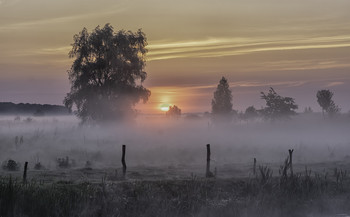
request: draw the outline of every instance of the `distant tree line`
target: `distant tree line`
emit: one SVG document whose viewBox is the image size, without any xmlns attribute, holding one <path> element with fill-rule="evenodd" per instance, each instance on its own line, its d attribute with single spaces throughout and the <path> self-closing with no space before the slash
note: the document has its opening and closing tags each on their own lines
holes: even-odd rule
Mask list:
<svg viewBox="0 0 350 217">
<path fill-rule="evenodd" d="M 214 122 L 227 122 L 231 121 L 233 117 L 238 115 L 240 119 L 248 121 L 249 120 L 253 120 L 260 117 L 264 119 L 273 121 L 278 120 L 283 120 L 290 119 L 290 117 L 297 114 L 296 111 L 298 108 L 294 98 L 290 97 L 286 97 L 279 95 L 271 86 L 267 93 L 261 91 L 261 99 L 265 100 L 266 106 L 261 108 L 262 109 L 257 109 L 253 106 L 248 107 L 244 113 L 237 114 L 239 113 L 232 109 L 232 94 L 229 88 L 229 84 L 226 78 L 222 77 L 214 93 L 214 96 L 212 100 L 212 111 L 211 116 Z M 332 91 L 323 89 L 325 90 L 319 90 L 316 95 L 317 101 L 322 109 L 323 116 L 325 117 L 326 112 L 331 119 L 338 114 L 341 110 L 338 105 L 336 105 L 333 99 L 334 94 Z M 307 107 L 304 111 L 304 113 L 311 113 L 313 112 L 311 108 Z"/>
<path fill-rule="evenodd" d="M 38 116 L 51 115 L 65 115 L 69 114 L 69 110 L 66 107 L 58 105 L 41 104 L 37 104 L 21 103 L 17 104 L 10 102 L 0 102 L 0 114 L 5 115 L 13 115 L 13 114 L 17 115 L 22 114 Z"/>
</svg>

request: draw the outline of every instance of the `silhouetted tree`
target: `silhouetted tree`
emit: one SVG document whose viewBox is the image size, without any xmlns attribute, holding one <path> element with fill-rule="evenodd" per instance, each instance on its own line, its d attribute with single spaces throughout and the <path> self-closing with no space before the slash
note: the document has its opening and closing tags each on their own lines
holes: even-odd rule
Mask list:
<svg viewBox="0 0 350 217">
<path fill-rule="evenodd" d="M 227 79 L 223 76 L 221 80 L 220 80 L 216 90 L 214 93 L 214 97 L 212 100 L 212 114 L 215 120 L 230 120 L 230 119 L 232 115 L 232 94 L 229 88 L 229 85 Z"/>
<path fill-rule="evenodd" d="M 135 113 L 133 106 L 142 99 L 145 103 L 150 95 L 150 91 L 143 87 L 142 83 L 146 78 L 147 74 L 144 70 L 145 64 L 145 56 L 148 50 L 144 48 L 147 44 L 145 34 L 140 30 L 134 33 L 130 31 L 121 30 L 115 33 L 111 24 L 106 24 L 102 29 L 98 26 L 90 34 L 85 27 L 80 33 L 75 35 L 72 49 L 69 53 L 69 57 L 75 59 L 73 64 L 68 72 L 71 85 L 71 89 L 64 100 L 64 105 L 71 110 L 75 104 L 77 111 L 77 115 L 81 118 L 82 122 L 93 121 L 119 120 L 131 116 Z"/>
<path fill-rule="evenodd" d="M 258 112 L 255 108 L 254 106 L 249 106 L 245 111 L 244 115 L 244 119 L 250 120 L 253 119 L 257 118 L 259 116 Z"/>
<path fill-rule="evenodd" d="M 266 119 L 274 120 L 279 119 L 286 119 L 290 118 L 291 115 L 295 115 L 296 114 L 295 110 L 298 109 L 298 105 L 296 105 L 294 99 L 290 97 L 283 97 L 277 94 L 271 86 L 270 89 L 268 93 L 261 92 L 261 99 L 264 99 L 266 102 L 266 107 L 261 110 L 262 113 Z"/>
<path fill-rule="evenodd" d="M 181 109 L 179 108 L 175 105 L 171 106 L 169 106 L 169 110 L 166 112 L 166 116 L 171 117 L 180 117 L 181 115 Z"/>
<path fill-rule="evenodd" d="M 332 98 L 334 94 L 332 91 L 324 89 L 325 90 L 319 90 L 316 95 L 317 97 L 317 101 L 321 108 L 322 108 L 322 113 L 324 118 L 324 112 L 327 112 L 330 117 L 331 117 L 340 112 L 340 108 L 336 105 L 332 99 Z"/>
<path fill-rule="evenodd" d="M 324 112 L 327 111 L 331 104 L 333 95 L 333 94 L 334 93 L 329 90 L 319 90 L 316 95 L 318 104 L 319 104 L 322 109 L 323 116 L 324 116 Z"/>
</svg>

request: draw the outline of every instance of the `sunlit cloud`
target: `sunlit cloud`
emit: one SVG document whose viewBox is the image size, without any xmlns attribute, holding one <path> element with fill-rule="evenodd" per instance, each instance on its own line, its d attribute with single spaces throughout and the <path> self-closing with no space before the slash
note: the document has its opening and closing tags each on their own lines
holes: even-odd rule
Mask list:
<svg viewBox="0 0 350 217">
<path fill-rule="evenodd" d="M 240 81 L 238 82 L 230 82 L 229 85 L 232 88 L 241 88 L 262 87 L 271 86 L 275 87 L 277 86 L 290 87 L 296 87 L 304 85 L 309 82 L 305 81 L 281 81 L 273 82 L 251 81 Z M 186 92 L 193 93 L 193 91 L 199 90 L 203 90 L 214 89 L 216 88 L 218 84 L 210 84 L 206 85 L 197 85 L 175 86 L 156 86 L 151 88 L 158 91 L 163 89 L 163 93 L 172 93 L 172 94 L 177 92 L 180 90 Z"/>
<path fill-rule="evenodd" d="M 260 52 L 282 51 L 289 50 L 314 49 L 322 49 L 335 48 L 350 47 L 350 35 L 343 35 L 339 36 L 304 38 L 296 38 L 292 37 L 288 39 L 268 38 L 227 38 L 207 39 L 195 41 L 190 41 L 167 43 L 154 43 L 150 42 L 149 49 L 149 60 L 160 60 L 176 58 L 210 58 L 250 54 Z"/>
<path fill-rule="evenodd" d="M 62 47 L 44 48 L 35 49 L 31 49 L 23 50 L 20 52 L 15 52 L 11 55 L 17 57 L 36 56 L 40 57 L 40 55 L 53 55 L 57 56 L 60 55 L 64 55 L 68 58 L 68 54 L 71 49 L 71 46 L 64 46 Z"/>
<path fill-rule="evenodd" d="M 341 68 L 345 68 L 350 67 L 350 63 L 348 62 L 347 58 L 335 58 L 330 61 L 330 60 L 321 59 L 299 60 L 294 60 L 276 61 L 264 62 L 265 66 L 265 70 L 272 71 L 281 70 L 285 71 L 306 70 L 322 69 Z M 255 69 L 253 70 L 257 70 L 259 69 Z"/>
<path fill-rule="evenodd" d="M 61 23 L 70 23 L 77 20 L 95 19 L 108 15 L 114 15 L 114 14 L 123 12 L 126 9 L 122 8 L 117 8 L 119 9 L 115 9 L 107 11 L 100 12 L 86 13 L 70 16 L 65 16 L 46 19 L 34 20 L 21 22 L 13 23 L 5 25 L 0 26 L 0 32 L 4 32 L 8 31 L 19 30 L 28 29 L 33 27 L 37 27 L 45 25 L 53 25 Z"/>
<path fill-rule="evenodd" d="M 30 48 L 19 50 L 14 50 L 8 53 L 0 59 L 0 64 L 15 64 L 44 65 L 51 66 L 54 65 L 59 66 L 63 66 L 71 64 L 72 60 L 68 57 L 68 53 L 72 47 L 66 46 L 62 47 L 48 48 Z"/>
<path fill-rule="evenodd" d="M 337 81 L 335 82 L 331 82 L 326 85 L 326 87 L 332 87 L 342 85 L 346 83 Z"/>
<path fill-rule="evenodd" d="M 336 37 L 323 37 L 311 39 L 302 39 L 278 41 L 269 41 L 261 39 L 243 38 L 237 38 L 209 39 L 200 41 L 168 43 L 151 42 L 148 46 L 149 52 L 147 61 L 183 58 L 213 58 L 236 55 L 241 55 L 258 52 L 266 52 L 282 50 L 305 49 L 315 49 L 341 47 L 350 47 L 350 36 L 338 36 Z M 347 57 L 337 57 L 324 59 L 315 57 L 315 59 L 284 60 L 260 61 L 254 62 L 243 67 L 240 67 L 240 71 L 281 71 L 326 69 L 337 68 L 346 68 L 350 67 L 349 61 Z M 39 61 L 43 64 L 47 61 L 51 63 L 62 64 L 69 64 L 73 61 L 68 58 L 68 53 L 71 49 L 71 46 L 58 46 L 56 47 L 32 48 L 22 49 L 20 52 L 12 51 L 8 53 L 6 58 L 15 57 L 19 57 L 26 58 L 25 62 L 35 58 L 39 58 L 43 61 Z M 317 42 L 312 45 L 311 41 Z"/>
</svg>

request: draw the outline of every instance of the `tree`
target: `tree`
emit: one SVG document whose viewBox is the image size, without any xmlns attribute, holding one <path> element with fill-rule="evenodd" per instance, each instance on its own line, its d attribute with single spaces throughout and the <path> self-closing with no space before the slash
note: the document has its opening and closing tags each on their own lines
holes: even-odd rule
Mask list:
<svg viewBox="0 0 350 217">
<path fill-rule="evenodd" d="M 81 118 L 82 122 L 91 121 L 97 122 L 119 120 L 129 117 L 135 114 L 134 105 L 140 101 L 147 102 L 151 92 L 142 85 L 148 74 L 144 71 L 147 40 L 144 33 L 140 30 L 134 33 L 130 31 L 121 30 L 115 33 L 111 24 L 106 24 L 102 29 L 98 26 L 90 34 L 85 27 L 80 33 L 75 35 L 72 49 L 69 53 L 69 57 L 75 59 L 68 73 L 71 85 L 71 89 L 64 100 L 64 105 L 71 110 L 73 106 L 76 106 L 78 118 Z"/>
<path fill-rule="evenodd" d="M 179 108 L 175 105 L 171 106 L 169 106 L 169 110 L 166 112 L 166 116 L 171 117 L 180 117 L 181 115 L 181 109 Z"/>
<path fill-rule="evenodd" d="M 217 119 L 225 120 L 229 120 L 226 118 L 231 117 L 232 113 L 232 94 L 229 88 L 229 85 L 227 79 L 223 76 L 221 80 L 220 80 L 216 90 L 214 93 L 214 97 L 212 100 L 212 114 L 214 118 L 214 119 L 219 120 Z"/>
<path fill-rule="evenodd" d="M 330 117 L 331 117 L 340 112 L 340 108 L 336 105 L 332 99 L 332 98 L 334 94 L 332 91 L 324 89 L 325 90 L 319 90 L 316 95 L 318 104 L 319 104 L 322 109 L 323 118 L 324 116 L 324 112 L 327 112 Z"/>
<path fill-rule="evenodd" d="M 244 116 L 243 114 L 244 118 L 244 119 L 248 120 L 252 120 L 258 117 L 259 116 L 258 112 L 254 106 L 249 106 L 245 111 Z"/>
<path fill-rule="evenodd" d="M 296 105 L 294 99 L 290 97 L 283 97 L 277 94 L 271 86 L 270 89 L 268 93 L 261 92 L 261 99 L 264 99 L 266 102 L 266 107 L 261 110 L 262 114 L 268 119 L 272 120 L 281 119 L 289 119 L 291 115 L 295 115 L 296 114 L 295 110 L 298 109 L 298 105 Z"/>
</svg>

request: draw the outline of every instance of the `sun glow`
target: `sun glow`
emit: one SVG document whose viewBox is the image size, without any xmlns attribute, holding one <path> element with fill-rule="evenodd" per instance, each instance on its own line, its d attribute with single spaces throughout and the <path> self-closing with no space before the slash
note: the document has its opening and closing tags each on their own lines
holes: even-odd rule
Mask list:
<svg viewBox="0 0 350 217">
<path fill-rule="evenodd" d="M 170 104 L 161 104 L 160 106 L 160 110 L 165 112 L 169 110 L 169 108 Z"/>
</svg>

